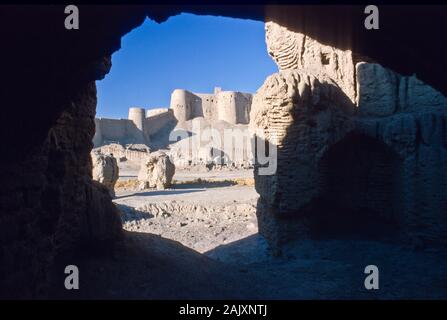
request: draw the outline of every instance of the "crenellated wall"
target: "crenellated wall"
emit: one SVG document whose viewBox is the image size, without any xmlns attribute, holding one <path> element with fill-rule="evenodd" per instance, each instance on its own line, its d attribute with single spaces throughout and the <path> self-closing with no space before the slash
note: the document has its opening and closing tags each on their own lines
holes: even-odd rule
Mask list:
<svg viewBox="0 0 447 320">
<path fill-rule="evenodd" d="M 175 118 L 172 110 L 170 109 L 164 109 L 164 110 L 152 115 L 148 116 L 145 120 L 145 134 L 150 137 L 152 136 L 170 124 L 172 124 L 175 122 Z"/>
<path fill-rule="evenodd" d="M 168 143 L 167 136 L 174 127 L 188 127 L 188 122 L 197 118 L 201 118 L 208 123 L 213 123 L 217 121 L 222 121 L 228 123 L 229 125 L 248 124 L 252 98 L 252 94 L 232 91 L 222 91 L 216 88 L 215 92 L 211 94 L 203 93 L 195 93 L 182 89 L 177 89 L 172 92 L 170 105 L 169 109 L 158 108 L 153 111 L 140 108 L 129 108 L 129 119 L 113 119 L 99 118 L 95 119 L 96 132 L 93 140 L 95 148 L 108 143 L 120 143 L 124 145 L 134 143 L 150 145 L 152 137 L 157 140 L 167 140 L 163 142 L 154 141 L 154 144 L 157 148 Z"/>
<path fill-rule="evenodd" d="M 105 144 L 114 143 L 119 143 L 123 145 L 130 144 L 144 144 L 149 145 L 151 140 L 151 136 L 155 134 L 165 127 L 175 122 L 175 118 L 171 109 L 160 110 L 146 117 L 146 111 L 141 108 L 131 108 L 129 111 L 129 117 L 132 119 L 118 119 L 96 118 L 95 121 L 95 135 L 93 139 L 94 146 L 98 147 Z"/>
<path fill-rule="evenodd" d="M 231 124 L 248 124 L 252 98 L 252 94 L 233 91 L 222 91 L 216 89 L 214 94 L 194 93 L 181 89 L 175 89 L 171 96 L 171 107 L 177 120 L 181 123 L 198 117 L 202 117 L 209 121 L 216 121 L 218 120 L 225 121 Z"/>
</svg>

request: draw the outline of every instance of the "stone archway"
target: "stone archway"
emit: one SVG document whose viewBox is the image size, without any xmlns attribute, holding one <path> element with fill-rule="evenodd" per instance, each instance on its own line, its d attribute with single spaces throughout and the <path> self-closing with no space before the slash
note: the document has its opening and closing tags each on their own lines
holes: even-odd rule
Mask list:
<svg viewBox="0 0 447 320">
<path fill-rule="evenodd" d="M 399 209 L 400 160 L 397 154 L 388 146 L 380 140 L 359 133 L 350 133 L 342 139 L 328 148 L 319 161 L 320 187 L 320 195 L 315 201 L 315 210 L 310 218 L 312 222 L 312 234 L 319 236 L 350 236 L 370 238 L 380 238 L 396 235 L 396 229 L 399 223 L 398 219 Z"/>
</svg>

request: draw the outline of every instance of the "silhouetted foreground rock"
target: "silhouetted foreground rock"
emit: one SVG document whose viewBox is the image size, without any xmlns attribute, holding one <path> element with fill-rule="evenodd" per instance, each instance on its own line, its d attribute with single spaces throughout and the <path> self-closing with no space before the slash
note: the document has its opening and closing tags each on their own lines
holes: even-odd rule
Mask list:
<svg viewBox="0 0 447 320">
<path fill-rule="evenodd" d="M 446 252 L 417 252 L 404 247 L 369 241 L 344 241 L 336 240 L 314 241 L 304 240 L 287 244 L 283 257 L 273 258 L 264 252 L 265 248 L 256 244 L 256 239 L 247 238 L 221 246 L 204 255 L 200 254 L 174 241 L 151 234 L 124 232 L 124 237 L 113 246 L 106 250 L 89 251 L 86 247 L 77 256 L 58 263 L 51 271 L 50 298 L 81 299 L 422 299 L 443 299 L 447 294 L 444 280 L 447 272 L 443 264 L 446 258 Z M 376 263 L 384 272 L 380 278 L 381 289 L 373 292 L 364 289 L 364 273 L 365 261 Z M 64 286 L 65 275 L 64 270 L 67 263 L 79 266 L 80 276 L 79 290 L 66 290 Z M 211 259 L 206 255 L 222 258 L 225 263 Z"/>
<path fill-rule="evenodd" d="M 269 22 L 266 26 L 268 49 L 282 71 L 267 78 L 254 97 L 250 119 L 253 134 L 261 130 L 268 143 L 277 147 L 277 171 L 272 175 L 258 174 L 261 166 L 257 163 L 255 170 L 256 189 L 260 194 L 258 209 L 259 231 L 269 239 L 272 246 L 279 250 L 282 244 L 295 237 L 324 236 L 323 225 L 330 225 L 332 229 L 347 232 L 346 224 L 351 225 L 348 229 L 360 236 L 373 235 L 380 239 L 388 232 L 387 238 L 412 243 L 417 247 L 443 246 L 447 241 L 447 224 L 445 217 L 447 200 L 447 99 L 440 93 L 414 77 L 401 76 L 377 64 L 359 62 L 354 66 L 351 51 L 343 51 L 323 45 L 305 35 L 295 33 Z"/>
<path fill-rule="evenodd" d="M 75 299 L 227 299 L 260 298 L 259 294 L 251 288 L 254 281 L 246 276 L 230 266 L 213 260 L 174 241 L 150 234 L 126 232 L 122 240 L 117 242 L 114 247 L 99 251 L 92 251 L 84 250 L 70 260 L 61 260 L 59 264 L 54 266 L 50 283 L 50 298 Z M 81 275 L 80 290 L 66 290 L 64 286 L 64 268 L 69 262 L 78 266 Z"/>
</svg>

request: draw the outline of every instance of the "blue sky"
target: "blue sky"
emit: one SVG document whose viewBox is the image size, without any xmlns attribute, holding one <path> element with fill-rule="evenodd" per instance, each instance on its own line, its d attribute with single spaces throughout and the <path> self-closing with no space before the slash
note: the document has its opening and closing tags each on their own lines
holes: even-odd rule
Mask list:
<svg viewBox="0 0 447 320">
<path fill-rule="evenodd" d="M 182 88 L 195 92 L 212 93 L 215 86 L 219 86 L 224 90 L 232 90 L 254 93 L 262 84 L 267 76 L 277 71 L 277 67 L 268 55 L 265 42 L 264 22 L 220 17 L 182 14 L 171 18 L 162 24 L 158 24 L 148 19 L 139 27 L 133 30 L 122 38 L 121 49 L 112 55 L 112 71 L 101 81 L 97 81 L 98 96 L 97 117 L 120 118 L 127 118 L 128 107 L 135 106 L 146 108 L 169 107 L 170 95 L 175 88 Z"/>
</svg>

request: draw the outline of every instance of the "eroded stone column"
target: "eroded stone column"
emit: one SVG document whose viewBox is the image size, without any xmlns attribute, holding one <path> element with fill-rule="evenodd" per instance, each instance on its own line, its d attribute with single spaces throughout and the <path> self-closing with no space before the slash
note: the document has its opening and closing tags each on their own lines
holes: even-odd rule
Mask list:
<svg viewBox="0 0 447 320">
<path fill-rule="evenodd" d="M 320 178 L 318 170 L 318 161 L 329 145 L 340 139 L 353 127 L 348 117 L 355 110 L 349 98 L 341 90 L 334 81 L 324 75 L 311 75 L 305 72 L 296 70 L 282 71 L 267 78 L 263 85 L 254 96 L 250 118 L 250 129 L 253 134 L 261 132 L 268 144 L 274 144 L 277 148 L 277 171 L 271 175 L 258 175 L 260 164 L 256 161 L 255 169 L 255 187 L 260 196 L 258 208 L 259 231 L 266 237 L 274 248 L 278 248 L 291 235 L 285 229 L 290 227 L 290 223 L 280 222 L 295 216 L 320 193 Z M 263 143 L 262 139 L 257 139 L 256 144 Z"/>
</svg>

